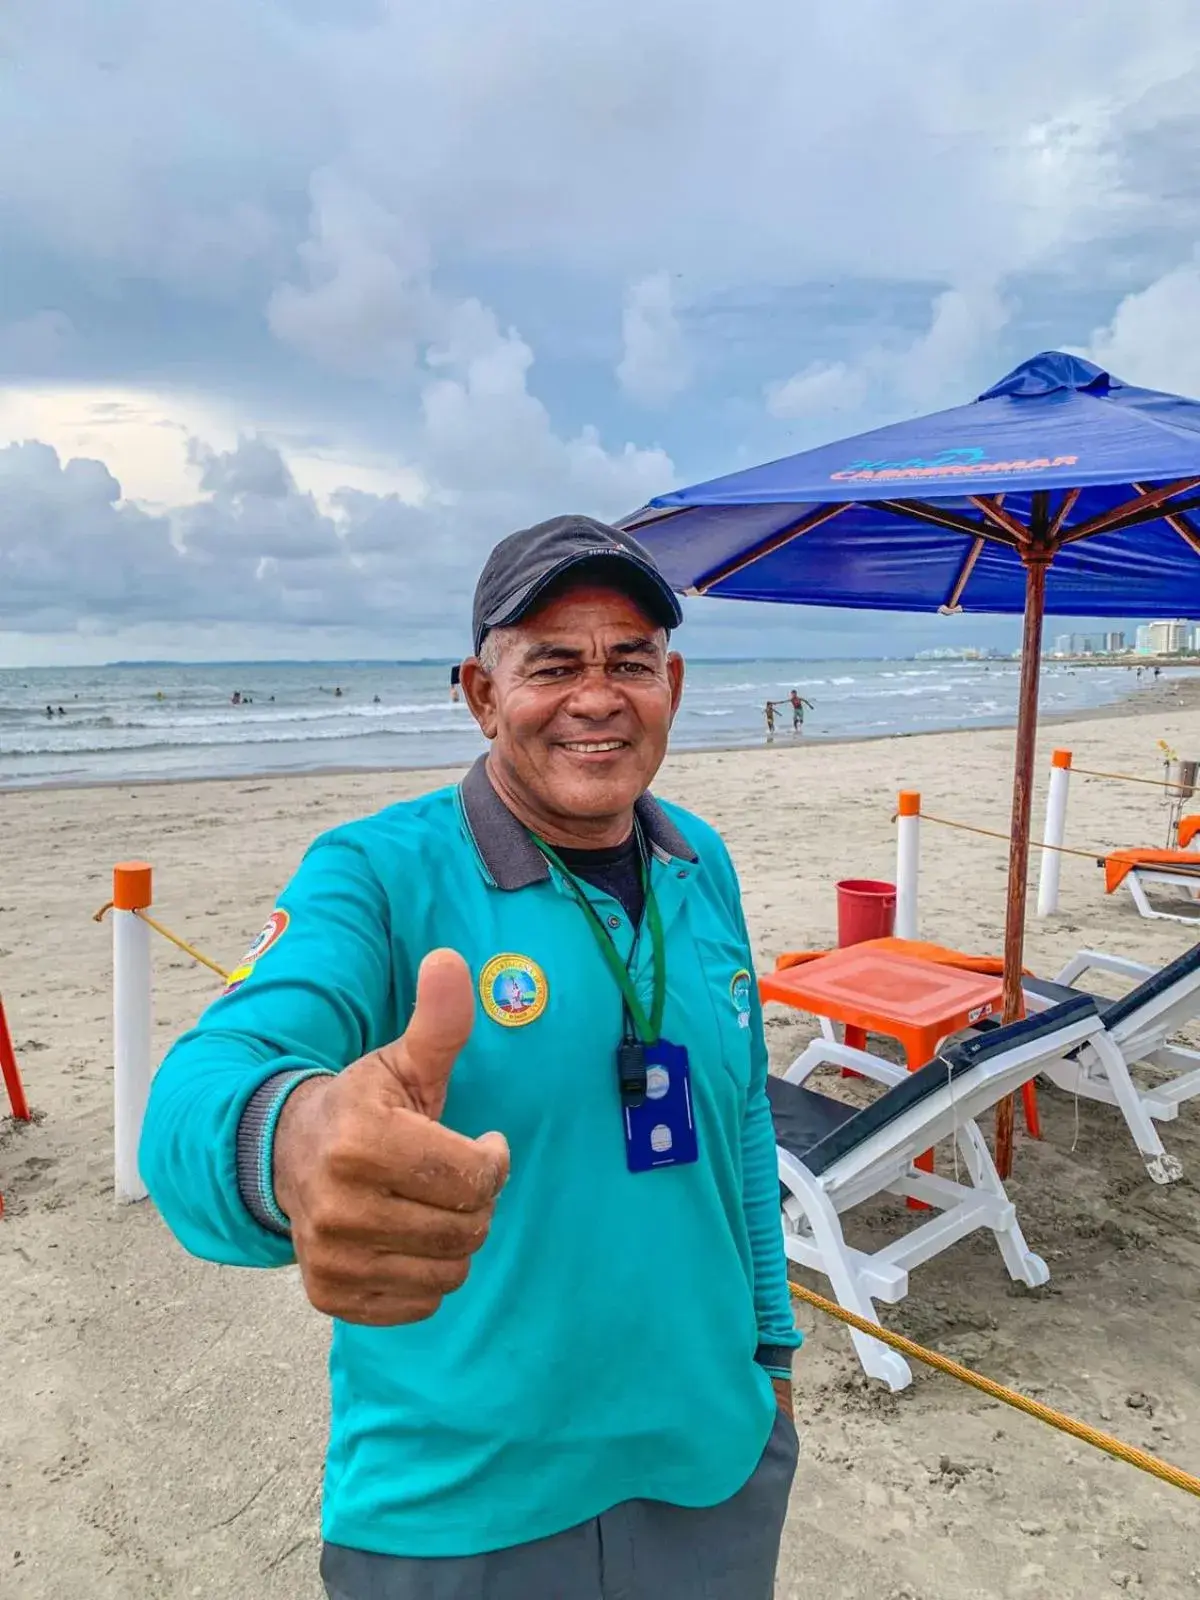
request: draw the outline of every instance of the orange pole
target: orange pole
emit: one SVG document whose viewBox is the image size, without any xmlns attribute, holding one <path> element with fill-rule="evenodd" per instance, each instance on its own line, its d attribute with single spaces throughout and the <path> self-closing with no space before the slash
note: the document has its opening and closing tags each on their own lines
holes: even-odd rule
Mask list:
<svg viewBox="0 0 1200 1600">
<path fill-rule="evenodd" d="M 0 999 L 0 1067 L 10 1103 L 14 1120 L 31 1121 L 31 1115 L 25 1094 L 5 1013 L 2 999 Z"/>
</svg>

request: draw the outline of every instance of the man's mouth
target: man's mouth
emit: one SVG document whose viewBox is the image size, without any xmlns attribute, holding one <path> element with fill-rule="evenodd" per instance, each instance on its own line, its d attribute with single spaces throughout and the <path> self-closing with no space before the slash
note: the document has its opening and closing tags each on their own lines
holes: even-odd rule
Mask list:
<svg viewBox="0 0 1200 1600">
<path fill-rule="evenodd" d="M 627 747 L 627 741 L 619 739 L 608 739 L 587 741 L 581 740 L 561 742 L 561 747 L 572 752 L 588 755 L 614 752 Z"/>
</svg>

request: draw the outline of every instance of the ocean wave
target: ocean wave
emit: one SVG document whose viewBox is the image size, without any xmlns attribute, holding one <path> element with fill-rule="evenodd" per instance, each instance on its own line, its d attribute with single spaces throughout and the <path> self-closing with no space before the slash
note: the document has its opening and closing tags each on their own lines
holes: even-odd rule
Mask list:
<svg viewBox="0 0 1200 1600">
<path fill-rule="evenodd" d="M 189 737 L 176 739 L 128 740 L 114 739 L 102 744 L 83 744 L 59 741 L 54 743 L 28 741 L 17 744 L 6 742 L 0 749 L 0 765 L 8 758 L 37 756 L 60 758 L 95 755 L 195 749 L 251 749 L 255 746 L 334 742 L 376 738 L 402 739 L 443 734 L 458 734 L 465 731 L 460 723 L 430 723 L 396 728 L 314 729 L 273 734 L 265 733 L 246 739 Z"/>
</svg>

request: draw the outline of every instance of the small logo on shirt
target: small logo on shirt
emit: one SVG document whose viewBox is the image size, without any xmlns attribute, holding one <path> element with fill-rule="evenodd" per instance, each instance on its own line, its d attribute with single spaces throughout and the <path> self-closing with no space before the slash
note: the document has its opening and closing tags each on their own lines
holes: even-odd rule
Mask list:
<svg viewBox="0 0 1200 1600">
<path fill-rule="evenodd" d="M 544 1011 L 548 1000 L 548 984 L 542 969 L 527 956 L 505 952 L 490 959 L 480 974 L 479 989 L 484 1010 L 491 1019 L 505 1027 L 521 1027 L 538 1019 Z"/>
<path fill-rule="evenodd" d="M 252 973 L 258 960 L 284 935 L 290 923 L 289 912 L 278 907 L 271 915 L 244 955 L 242 961 L 230 975 L 224 994 L 228 995 L 241 986 Z"/>
<path fill-rule="evenodd" d="M 751 974 L 745 969 L 739 969 L 733 975 L 730 986 L 730 996 L 737 1015 L 739 1027 L 748 1028 L 750 1024 L 751 1000 Z"/>
</svg>

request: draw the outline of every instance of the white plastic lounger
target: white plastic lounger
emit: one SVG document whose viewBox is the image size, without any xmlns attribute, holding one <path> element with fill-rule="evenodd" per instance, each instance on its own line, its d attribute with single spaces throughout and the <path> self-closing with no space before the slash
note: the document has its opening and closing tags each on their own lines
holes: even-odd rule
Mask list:
<svg viewBox="0 0 1200 1600">
<path fill-rule="evenodd" d="M 1161 969 L 1089 949 L 1077 953 L 1053 981 L 1025 978 L 1022 983 L 1028 1012 L 1044 1012 L 1069 998 L 1091 990 L 1077 986 L 1080 977 L 1093 970 L 1138 980 L 1135 987 L 1117 1001 L 1093 993 L 1105 1031 L 1074 1051 L 1048 1063 L 1042 1071 L 1065 1092 L 1119 1107 L 1150 1176 L 1157 1183 L 1170 1183 L 1183 1175 L 1180 1161 L 1166 1152 L 1154 1124 L 1175 1119 L 1181 1104 L 1200 1095 L 1200 1051 L 1167 1041 L 1185 1023 L 1200 1017 L 1200 943 Z M 1143 1062 L 1171 1074 L 1166 1081 L 1145 1089 L 1134 1080 L 1130 1070 Z"/>
<path fill-rule="evenodd" d="M 907 1295 L 909 1270 L 936 1256 L 978 1228 L 991 1228 L 1011 1277 L 1035 1288 L 1050 1276 L 1044 1262 L 1029 1250 L 975 1118 L 1061 1057 L 1103 1032 L 1094 1000 L 1077 995 L 1041 1014 L 945 1048 L 935 1060 L 913 1073 L 870 1054 L 823 1038 L 812 1042 L 782 1078 L 770 1077 L 767 1085 L 775 1126 L 787 1258 L 826 1276 L 841 1306 L 875 1322 L 874 1300 L 897 1303 Z M 935 1208 L 935 1216 L 871 1253 L 852 1249 L 843 1236 L 841 1214 L 885 1192 L 920 1199 Z M 847 1066 L 887 1086 L 887 1093 L 860 1109 L 802 1086 L 820 1064 Z M 855 1330 L 850 1334 L 864 1371 L 898 1391 L 913 1379 L 907 1361 L 876 1339 Z M 916 1157 L 947 1136 L 955 1139 L 966 1182 L 923 1172 L 913 1165 Z"/>
<path fill-rule="evenodd" d="M 1200 853 L 1196 853 L 1196 865 L 1181 864 L 1172 866 L 1146 864 L 1135 866 L 1124 880 L 1139 912 L 1145 918 L 1168 920 L 1200 927 Z M 1153 891 L 1169 891 L 1169 898 L 1160 897 L 1157 904 L 1149 898 Z M 1166 909 L 1171 905 L 1177 906 L 1176 910 Z"/>
</svg>

